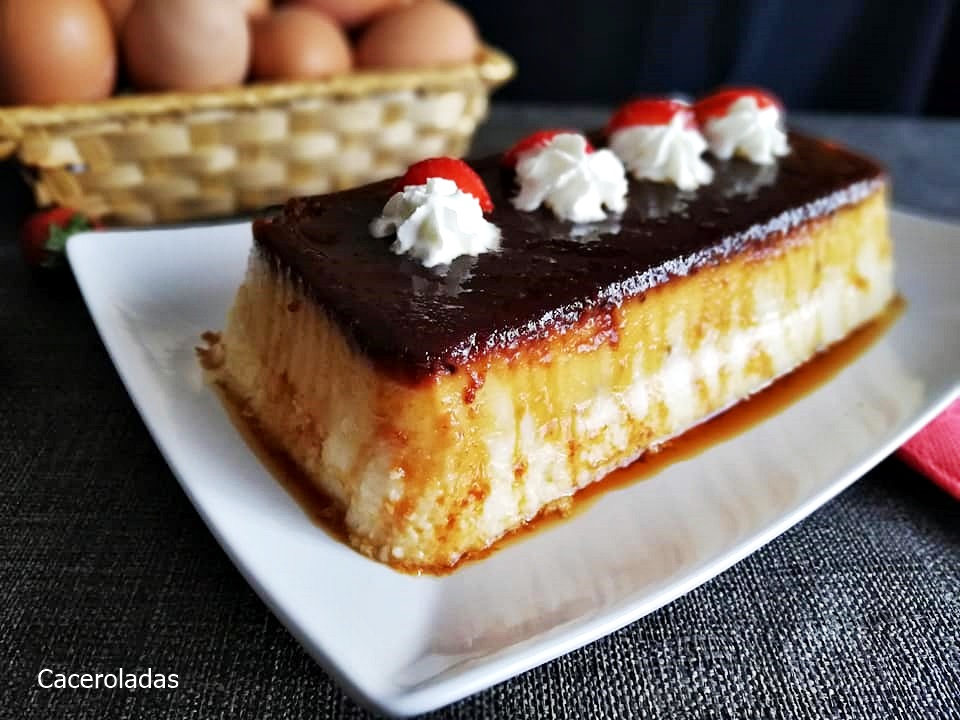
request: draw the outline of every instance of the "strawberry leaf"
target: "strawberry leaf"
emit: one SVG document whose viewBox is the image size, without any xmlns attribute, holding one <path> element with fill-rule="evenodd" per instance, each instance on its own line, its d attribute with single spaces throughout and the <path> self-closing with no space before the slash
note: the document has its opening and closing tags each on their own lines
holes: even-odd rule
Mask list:
<svg viewBox="0 0 960 720">
<path fill-rule="evenodd" d="M 71 235 L 92 229 L 89 222 L 82 214 L 74 214 L 65 227 L 58 225 L 51 225 L 48 232 L 48 236 L 44 244 L 45 256 L 41 264 L 46 267 L 55 267 L 60 261 L 60 257 L 64 253 L 67 241 Z"/>
</svg>

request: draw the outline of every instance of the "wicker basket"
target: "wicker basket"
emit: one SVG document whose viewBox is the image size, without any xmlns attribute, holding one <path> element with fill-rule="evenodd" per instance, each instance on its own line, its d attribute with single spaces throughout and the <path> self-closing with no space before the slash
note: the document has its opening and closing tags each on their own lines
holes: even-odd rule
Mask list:
<svg viewBox="0 0 960 720">
<path fill-rule="evenodd" d="M 131 95 L 80 105 L 0 108 L 0 158 L 16 152 L 40 205 L 57 204 L 70 207 L 112 225 L 139 225 L 231 215 L 255 210 L 295 195 L 318 194 L 400 174 L 410 162 L 430 156 L 463 154 L 479 121 L 485 116 L 490 91 L 510 78 L 515 70 L 511 59 L 487 47 L 471 65 L 401 72 L 357 72 L 323 81 L 253 85 L 211 93 Z"/>
</svg>

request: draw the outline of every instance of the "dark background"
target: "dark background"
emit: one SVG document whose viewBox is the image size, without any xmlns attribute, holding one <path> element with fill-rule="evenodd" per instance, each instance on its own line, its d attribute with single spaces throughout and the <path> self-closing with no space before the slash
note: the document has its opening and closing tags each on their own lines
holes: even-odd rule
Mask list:
<svg viewBox="0 0 960 720">
<path fill-rule="evenodd" d="M 500 99 L 566 103 L 617 103 L 634 94 L 680 92 L 696 96 L 721 84 L 748 83 L 764 86 L 781 96 L 789 109 L 928 115 L 960 115 L 960 14 L 956 0 L 829 0 L 820 3 L 797 0 L 459 0 L 475 17 L 485 41 L 508 51 L 517 61 L 520 73 L 499 95 Z"/>
</svg>

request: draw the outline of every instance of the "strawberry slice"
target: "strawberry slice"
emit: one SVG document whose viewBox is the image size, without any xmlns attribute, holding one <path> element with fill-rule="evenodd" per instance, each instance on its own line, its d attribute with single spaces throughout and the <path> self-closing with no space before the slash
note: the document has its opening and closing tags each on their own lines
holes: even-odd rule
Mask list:
<svg viewBox="0 0 960 720">
<path fill-rule="evenodd" d="M 426 184 L 429 178 L 443 178 L 453 181 L 462 192 L 472 195 L 479 201 L 481 207 L 484 212 L 492 212 L 494 206 L 488 191 L 479 175 L 466 163 L 462 160 L 450 157 L 438 157 L 423 160 L 410 166 L 405 174 L 394 184 L 393 192 L 401 192 L 405 186 Z"/>
<path fill-rule="evenodd" d="M 684 126 L 691 128 L 696 126 L 693 108 L 690 104 L 680 100 L 667 98 L 641 98 L 627 103 L 619 108 L 609 120 L 606 131 L 608 136 L 619 130 L 634 126 L 659 126 L 669 124 L 677 113 L 684 113 L 686 121 Z"/>
<path fill-rule="evenodd" d="M 774 106 L 782 109 L 782 103 L 773 95 L 759 88 L 736 87 L 719 90 L 698 101 L 693 108 L 698 122 L 703 125 L 712 120 L 722 117 L 727 114 L 731 105 L 738 100 L 745 97 L 751 97 L 756 100 L 758 108 L 762 109 L 768 107 Z"/>
<path fill-rule="evenodd" d="M 580 134 L 578 130 L 564 129 L 545 129 L 533 133 L 525 137 L 518 142 L 506 152 L 502 155 L 502 164 L 507 167 L 515 167 L 519 159 L 519 156 L 527 152 L 547 145 L 556 136 L 562 134 Z M 587 152 L 594 152 L 593 147 L 588 141 L 587 146 Z"/>
</svg>

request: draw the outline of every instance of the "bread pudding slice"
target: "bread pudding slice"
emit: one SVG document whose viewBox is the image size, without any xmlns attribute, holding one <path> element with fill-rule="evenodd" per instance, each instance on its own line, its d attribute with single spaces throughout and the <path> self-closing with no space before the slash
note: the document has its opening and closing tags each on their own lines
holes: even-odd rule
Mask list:
<svg viewBox="0 0 960 720">
<path fill-rule="evenodd" d="M 431 269 L 392 253 L 366 230 L 390 191 L 383 183 L 321 197 L 291 200 L 276 217 L 255 221 L 251 260 L 221 338 L 212 378 L 252 415 L 267 441 L 284 452 L 340 510 L 352 546 L 379 560 L 414 571 L 446 568 L 658 445 L 760 389 L 882 312 L 894 296 L 885 175 L 872 161 L 824 142 L 792 133 L 792 153 L 773 166 L 754 166 L 740 160 L 712 161 L 716 180 L 691 194 L 658 184 L 631 181 L 627 212 L 604 223 L 576 227 L 545 212 L 521 213 L 507 203 L 510 182 L 493 158 L 473 164 L 498 204 L 489 219 L 502 229 L 502 250 Z"/>
</svg>

